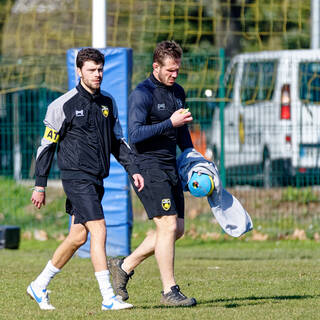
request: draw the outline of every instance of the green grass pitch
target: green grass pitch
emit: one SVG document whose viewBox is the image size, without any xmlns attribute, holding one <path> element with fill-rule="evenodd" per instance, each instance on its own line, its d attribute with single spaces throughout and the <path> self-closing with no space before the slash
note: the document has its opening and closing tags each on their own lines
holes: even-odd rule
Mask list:
<svg viewBox="0 0 320 320">
<path fill-rule="evenodd" d="M 101 298 L 90 260 L 74 257 L 58 276 L 50 283 L 51 299 L 56 311 L 41 311 L 36 304 L 26 295 L 26 288 L 29 283 L 41 270 L 51 256 L 58 243 L 52 240 L 44 242 L 34 241 L 23 241 L 19 250 L 0 250 L 0 319 L 138 319 L 184 319 L 319 319 L 320 309 L 320 289 L 319 261 L 320 257 L 319 244 L 313 241 L 285 241 L 273 242 L 231 241 L 210 242 L 203 244 L 184 243 L 183 238 L 176 248 L 176 279 L 185 294 L 197 298 L 198 306 L 191 308 L 167 308 L 159 304 L 161 287 L 159 274 L 155 259 L 151 257 L 139 266 L 128 286 L 130 297 L 129 301 L 136 307 L 132 310 L 112 311 L 100 311 Z"/>
</svg>

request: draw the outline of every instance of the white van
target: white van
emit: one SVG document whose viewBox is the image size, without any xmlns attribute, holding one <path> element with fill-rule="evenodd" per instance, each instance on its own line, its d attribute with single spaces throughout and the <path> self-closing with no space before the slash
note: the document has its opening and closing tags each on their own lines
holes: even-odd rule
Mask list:
<svg viewBox="0 0 320 320">
<path fill-rule="evenodd" d="M 224 165 L 227 172 L 227 176 L 235 178 L 234 183 L 246 182 L 246 176 L 260 181 L 267 187 L 279 185 L 293 177 L 319 176 L 320 160 L 320 50 L 289 50 L 285 51 L 273 51 L 241 54 L 234 57 L 228 66 L 225 77 L 225 85 L 224 128 L 220 127 L 220 109 L 216 108 L 213 118 L 212 132 L 209 141 L 213 155 L 213 160 L 219 162 L 221 154 L 221 128 L 224 132 Z"/>
</svg>

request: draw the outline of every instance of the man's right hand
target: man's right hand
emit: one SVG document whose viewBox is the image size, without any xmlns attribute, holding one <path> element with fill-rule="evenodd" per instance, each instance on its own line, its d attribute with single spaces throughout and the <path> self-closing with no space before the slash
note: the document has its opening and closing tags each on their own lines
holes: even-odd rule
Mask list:
<svg viewBox="0 0 320 320">
<path fill-rule="evenodd" d="M 173 127 L 180 127 L 186 124 L 191 122 L 193 119 L 190 112 L 186 109 L 181 108 L 173 113 L 170 118 L 170 119 L 172 123 Z"/>
<path fill-rule="evenodd" d="M 36 186 L 32 194 L 31 200 L 34 205 L 39 209 L 40 209 L 42 205 L 45 205 L 45 188 L 43 187 L 38 187 Z M 39 192 L 39 190 L 42 190 L 42 192 Z"/>
</svg>

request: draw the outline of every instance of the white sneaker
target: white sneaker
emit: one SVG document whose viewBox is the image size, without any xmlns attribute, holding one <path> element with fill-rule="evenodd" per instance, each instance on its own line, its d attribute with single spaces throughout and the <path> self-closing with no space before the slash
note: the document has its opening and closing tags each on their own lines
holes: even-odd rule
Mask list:
<svg viewBox="0 0 320 320">
<path fill-rule="evenodd" d="M 104 300 L 102 303 L 102 310 L 117 310 L 133 308 L 133 305 L 122 301 L 122 299 L 119 299 L 115 296 L 112 297 L 112 298 L 105 302 Z"/>
<path fill-rule="evenodd" d="M 31 282 L 27 289 L 27 294 L 33 299 L 37 302 L 41 310 L 54 310 L 55 308 L 54 306 L 50 304 L 49 297 L 48 293 L 50 293 L 45 289 L 41 290 L 37 290 L 35 287 L 33 282 Z"/>
</svg>

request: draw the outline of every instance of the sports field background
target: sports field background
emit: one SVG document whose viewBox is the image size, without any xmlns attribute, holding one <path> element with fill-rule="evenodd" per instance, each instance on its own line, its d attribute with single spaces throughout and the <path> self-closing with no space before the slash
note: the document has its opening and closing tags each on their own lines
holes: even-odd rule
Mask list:
<svg viewBox="0 0 320 320">
<path fill-rule="evenodd" d="M 186 90 L 187 102 L 195 120 L 191 128 L 194 143 L 201 152 L 205 151 L 210 132 L 213 107 L 223 81 L 223 76 L 229 61 L 237 53 L 253 51 L 310 48 L 310 31 L 311 1 L 295 0 L 200 0 L 176 1 L 158 0 L 151 1 L 139 0 L 117 0 L 108 2 L 107 11 L 108 30 L 107 41 L 108 46 L 129 47 L 133 48 L 133 65 L 132 88 L 150 73 L 152 51 L 155 44 L 161 40 L 174 39 L 182 45 L 185 54 L 179 80 Z M 65 60 L 66 49 L 91 45 L 91 8 L 90 1 L 80 0 L 61 0 L 57 1 L 39 0 L 1 0 L 0 8 L 0 175 L 20 180 L 33 179 L 36 149 L 43 132 L 42 122 L 48 103 L 67 90 L 67 76 Z M 257 215 L 263 223 L 261 232 L 288 235 L 301 228 L 312 237 L 316 234 L 320 219 L 317 186 L 311 189 L 299 187 L 298 190 L 285 187 L 267 192 L 259 185 L 254 185 L 250 188 L 244 187 L 232 189 L 233 193 L 238 196 L 250 213 Z M 59 179 L 59 173 L 54 162 L 50 178 Z M 17 169 L 14 158 L 20 153 L 23 160 L 21 167 Z M 12 199 L 9 195 L 4 201 L 4 207 L 10 208 Z M 299 198 L 299 205 L 292 204 L 292 198 Z M 310 186 L 319 180 L 311 178 Z M 219 95 L 218 103 L 225 100 Z M 212 96 L 205 95 L 208 89 Z"/>
<path fill-rule="evenodd" d="M 50 286 L 52 303 L 59 309 L 53 313 L 43 313 L 24 293 L 30 281 L 43 267 L 60 241 L 65 238 L 68 228 L 68 220 L 64 211 L 65 196 L 60 188 L 48 187 L 47 204 L 40 212 L 30 204 L 31 190 L 25 184 L 33 178 L 35 151 L 42 133 L 41 124 L 48 102 L 67 91 L 67 76 L 65 64 L 65 51 L 70 48 L 91 45 L 91 6 L 88 0 L 0 0 L 0 224 L 21 225 L 21 245 L 19 250 L 0 250 L 0 319 L 114 319 L 116 315 L 99 312 L 100 298 L 91 263 L 88 259 L 74 258 Z M 260 186 L 234 186 L 227 189 L 236 196 L 248 211 L 253 220 L 254 230 L 239 239 L 233 239 L 223 233 L 210 212 L 205 199 L 195 199 L 186 194 L 186 234 L 177 244 L 176 277 L 184 292 L 198 299 L 198 307 L 191 309 L 164 308 L 159 305 L 160 281 L 155 259 L 151 258 L 141 265 L 129 285 L 130 301 L 137 307 L 133 310 L 116 313 L 118 319 L 318 319 L 320 314 L 319 293 L 320 190 L 318 185 L 298 187 L 294 185 L 280 188 L 265 189 Z M 195 117 L 194 139 L 199 138 L 203 147 L 203 136 L 199 134 L 199 127 L 205 131 L 211 126 L 211 98 L 205 95 L 206 88 L 217 94 L 228 62 L 236 53 L 266 50 L 299 49 L 310 47 L 310 1 L 298 0 L 116 0 L 108 2 L 108 46 L 131 47 L 134 51 L 133 87 L 150 72 L 151 51 L 157 42 L 167 39 L 174 39 L 182 44 L 185 54 L 179 81 L 186 89 L 188 105 Z M 148 222 L 138 199 L 133 195 L 134 222 L 131 247 L 136 248 L 147 232 L 152 232 L 152 223 Z M 21 172 L 14 172 L 13 161 L 17 139 L 22 147 L 24 158 Z M 58 173 L 54 165 L 51 179 L 58 179 Z"/>
<path fill-rule="evenodd" d="M 175 268 L 177 281 L 185 293 L 197 298 L 198 304 L 195 308 L 167 308 L 159 305 L 161 282 L 154 257 L 150 258 L 138 267 L 128 286 L 130 302 L 134 304 L 135 309 L 116 312 L 100 312 L 101 297 L 93 273 L 92 265 L 89 259 L 73 258 L 69 263 L 50 285 L 51 301 L 57 310 L 50 312 L 41 311 L 34 301 L 30 300 L 25 291 L 30 281 L 43 267 L 51 256 L 58 243 L 53 240 L 43 242 L 23 240 L 20 250 L 0 250 L 0 309 L 1 319 L 11 320 L 22 319 L 116 319 L 134 319 L 138 320 L 153 319 L 204 319 L 278 319 L 318 319 L 320 311 L 319 244 L 312 241 L 296 241 L 288 240 L 276 242 L 234 241 L 215 241 L 209 240 L 201 244 L 183 239 L 177 243 Z M 141 222 L 135 225 L 134 229 L 141 226 Z"/>
<path fill-rule="evenodd" d="M 319 289 L 320 282 L 319 269 L 320 254 L 319 239 L 292 237 L 287 233 L 287 237 L 274 235 L 267 239 L 259 230 L 259 216 L 252 215 L 256 233 L 250 232 L 239 239 L 235 239 L 225 235 L 214 221 L 206 203 L 193 201 L 187 196 L 188 215 L 186 219 L 186 235 L 177 242 L 176 277 L 178 283 L 186 294 L 197 298 L 199 304 L 193 309 L 165 308 L 159 304 L 161 285 L 158 269 L 153 256 L 139 266 L 129 285 L 130 300 L 135 306 L 134 310 L 117 312 L 118 319 L 162 319 L 166 317 L 170 319 L 317 319 L 320 311 L 319 302 L 320 298 Z M 0 249 L 0 319 L 114 319 L 115 315 L 101 312 L 99 308 L 101 300 L 90 260 L 74 257 L 50 285 L 52 303 L 56 306 L 57 310 L 49 314 L 39 310 L 36 304 L 25 293 L 26 287 L 51 257 L 56 247 L 64 238 L 67 233 L 68 220 L 64 211 L 65 196 L 60 188 L 50 187 L 47 191 L 47 205 L 39 211 L 30 204 L 31 187 L 16 184 L 11 180 L 1 179 L 0 194 L 4 197 L 11 197 L 11 205 L 5 208 L 0 200 L 0 222 L 16 223 L 22 226 L 22 238 L 19 250 Z M 153 224 L 145 218 L 141 204 L 133 197 L 135 217 L 133 228 L 132 249 L 140 243 L 147 232 L 152 232 Z M 293 195 L 296 199 L 290 202 L 294 205 L 303 207 L 303 202 Z"/>
</svg>

